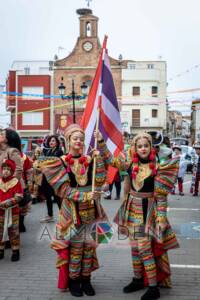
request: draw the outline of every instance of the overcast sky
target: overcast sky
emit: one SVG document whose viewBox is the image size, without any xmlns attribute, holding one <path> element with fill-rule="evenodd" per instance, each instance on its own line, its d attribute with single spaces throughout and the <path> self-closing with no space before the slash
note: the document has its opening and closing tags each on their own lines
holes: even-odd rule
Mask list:
<svg viewBox="0 0 200 300">
<path fill-rule="evenodd" d="M 168 91 L 200 87 L 200 66 L 194 67 L 200 64 L 200 0 L 194 0 L 102 0 L 92 0 L 91 5 L 94 14 L 99 17 L 99 37 L 102 42 L 104 34 L 108 35 L 108 46 L 109 54 L 117 59 L 120 53 L 124 59 L 147 60 L 157 60 L 160 55 L 162 59 L 167 61 L 168 75 Z M 79 22 L 76 13 L 77 8 L 86 7 L 86 0 L 0 0 L 0 36 L 1 40 L 0 53 L 0 84 L 4 83 L 9 69 L 14 60 L 45 60 L 52 59 L 57 52 L 60 58 L 67 56 L 74 46 L 79 32 Z M 182 95 L 171 95 L 172 99 L 182 98 L 190 100 L 199 97 L 199 92 Z M 58 52 L 59 45 L 66 49 Z"/>
</svg>

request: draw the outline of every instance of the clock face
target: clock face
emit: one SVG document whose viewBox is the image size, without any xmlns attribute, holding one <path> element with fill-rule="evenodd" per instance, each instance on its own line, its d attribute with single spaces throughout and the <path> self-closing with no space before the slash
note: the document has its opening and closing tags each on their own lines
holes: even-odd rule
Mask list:
<svg viewBox="0 0 200 300">
<path fill-rule="evenodd" d="M 84 43 L 83 46 L 84 50 L 87 51 L 91 51 L 93 47 L 93 44 L 90 42 L 88 41 Z"/>
</svg>

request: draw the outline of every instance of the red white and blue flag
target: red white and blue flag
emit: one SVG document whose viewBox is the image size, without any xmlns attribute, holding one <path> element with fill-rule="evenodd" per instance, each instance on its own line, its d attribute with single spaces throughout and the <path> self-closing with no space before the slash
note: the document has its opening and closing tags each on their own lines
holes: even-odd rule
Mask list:
<svg viewBox="0 0 200 300">
<path fill-rule="evenodd" d="M 117 99 L 113 80 L 111 71 L 107 49 L 106 48 L 107 38 L 105 36 L 102 50 L 99 61 L 95 76 L 92 83 L 85 110 L 81 121 L 81 125 L 85 132 L 85 137 L 86 153 L 90 152 L 90 151 L 94 146 L 94 131 L 96 127 L 97 117 L 99 108 L 100 113 L 99 118 L 99 129 L 102 134 L 105 141 L 110 152 L 116 156 L 123 150 L 122 125 L 121 125 L 120 114 Z"/>
</svg>

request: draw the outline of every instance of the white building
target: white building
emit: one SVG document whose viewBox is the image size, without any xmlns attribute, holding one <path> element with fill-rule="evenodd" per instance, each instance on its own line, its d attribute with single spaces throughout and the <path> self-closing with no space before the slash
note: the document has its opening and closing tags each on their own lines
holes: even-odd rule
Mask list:
<svg viewBox="0 0 200 300">
<path fill-rule="evenodd" d="M 194 143 L 196 141 L 200 142 L 200 100 L 196 100 L 192 102 L 192 108 L 191 127 L 191 131 L 192 143 Z"/>
<path fill-rule="evenodd" d="M 47 60 L 28 60 L 22 61 L 24 60 L 17 61 L 17 60 L 13 62 L 11 66 L 11 70 L 13 70 L 17 71 L 17 74 L 20 75 L 45 75 L 49 74 L 50 76 L 51 72 L 49 70 L 49 61 Z"/>
<path fill-rule="evenodd" d="M 127 68 L 122 68 L 122 88 L 121 111 L 121 117 L 123 128 L 124 130 L 134 134 L 142 131 L 157 130 L 161 131 L 166 130 L 166 62 L 162 61 L 127 61 Z"/>
<path fill-rule="evenodd" d="M 191 120 L 187 119 L 186 120 L 183 116 L 182 123 L 182 136 L 188 138 L 189 138 L 191 134 Z"/>
</svg>

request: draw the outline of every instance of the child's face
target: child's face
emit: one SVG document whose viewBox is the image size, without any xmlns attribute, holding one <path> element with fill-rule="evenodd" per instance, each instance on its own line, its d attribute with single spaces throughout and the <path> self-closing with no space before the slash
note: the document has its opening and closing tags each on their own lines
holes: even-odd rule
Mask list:
<svg viewBox="0 0 200 300">
<path fill-rule="evenodd" d="M 8 167 L 3 167 L 2 170 L 2 176 L 3 178 L 7 178 L 7 177 L 11 176 L 11 169 Z"/>
<path fill-rule="evenodd" d="M 136 150 L 139 156 L 143 159 L 147 159 L 150 153 L 151 149 L 151 147 L 149 142 L 146 137 L 142 137 L 138 139 L 136 145 Z"/>
<path fill-rule="evenodd" d="M 70 148 L 76 150 L 82 150 L 84 146 L 84 134 L 81 132 L 77 131 L 73 133 L 72 134 L 70 138 Z"/>
</svg>

